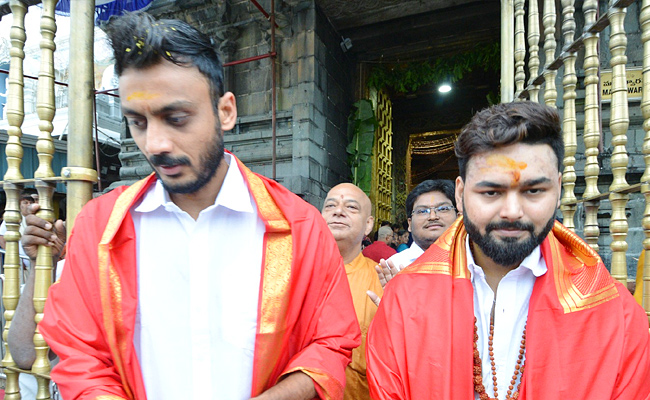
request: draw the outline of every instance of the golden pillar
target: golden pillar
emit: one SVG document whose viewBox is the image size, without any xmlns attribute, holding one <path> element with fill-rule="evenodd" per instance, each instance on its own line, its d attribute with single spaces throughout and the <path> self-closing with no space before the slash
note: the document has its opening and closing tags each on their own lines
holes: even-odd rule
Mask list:
<svg viewBox="0 0 650 400">
<path fill-rule="evenodd" d="M 537 0 L 529 0 L 528 13 L 528 35 L 529 55 L 529 59 L 528 63 L 529 67 L 529 100 L 535 102 L 539 102 L 538 96 L 540 88 L 539 85 L 534 85 L 533 82 L 537 77 L 539 72 L 540 59 L 539 58 L 539 41 L 540 37 L 539 16 L 538 5 Z"/>
<path fill-rule="evenodd" d="M 68 223 L 67 228 L 68 236 L 72 230 L 77 215 L 81 209 L 92 197 L 93 183 L 98 175 L 93 169 L 93 141 L 92 137 L 93 115 L 94 80 L 93 48 L 94 38 L 94 3 L 85 1 L 71 1 L 71 31 L 77 33 L 70 38 L 70 76 L 75 78 L 70 81 L 69 92 L 69 106 L 70 110 L 68 148 L 68 166 L 61 173 L 64 178 L 71 179 L 68 183 L 67 210 Z"/>
<path fill-rule="evenodd" d="M 640 22 L 642 34 L 641 38 L 643 45 L 643 87 L 641 109 L 644 120 L 643 127 L 645 134 L 643 144 L 643 151 L 645 163 L 645 170 L 641 180 L 641 192 L 644 196 L 645 200 L 645 207 L 642 225 L 645 237 L 643 244 L 643 248 L 647 255 L 645 259 L 643 273 L 643 285 L 635 290 L 643 290 L 642 304 L 650 320 L 650 184 L 648 183 L 650 180 L 650 0 L 643 0 L 640 15 Z"/>
<path fill-rule="evenodd" d="M 584 110 L 585 118 L 584 132 L 585 154 L 585 177 L 586 187 L 582 198 L 587 199 L 600 194 L 597 185 L 599 172 L 598 157 L 599 151 L 598 147 L 601 135 L 600 128 L 600 107 L 598 95 L 599 85 L 598 71 L 599 67 L 598 45 L 599 35 L 585 33 L 584 43 L 585 47 L 584 65 L 585 75 L 585 106 Z M 600 201 L 594 200 L 585 202 L 585 223 L 584 230 L 585 240 L 594 250 L 598 252 L 598 239 L 600 232 L 597 221 L 597 213 Z M 598 4 L 598 0 L 587 0 L 582 4 L 585 17 L 585 30 L 595 23 Z"/>
<path fill-rule="evenodd" d="M 25 31 L 25 16 L 27 9 L 26 5 L 21 1 L 13 0 L 9 3 L 13 16 L 13 21 L 10 34 L 11 45 L 10 54 L 11 59 L 10 64 L 9 82 L 7 101 L 7 117 L 9 125 L 8 132 L 9 136 L 6 147 L 6 157 L 8 166 L 3 187 L 7 196 L 7 202 L 3 218 L 6 224 L 7 231 L 4 237 L 6 241 L 6 253 L 4 261 L 4 270 L 5 278 L 3 292 L 4 315 L 6 320 L 3 332 L 3 337 L 5 348 L 5 355 L 2 361 L 3 368 L 15 366 L 7 344 L 7 336 L 13 318 L 20 294 L 20 275 L 22 263 L 19 257 L 19 245 L 20 235 L 19 228 L 22 217 L 20 210 L 20 195 L 23 187 L 10 181 L 23 179 L 20 169 L 23 156 L 23 151 L 21 141 L 22 132 L 21 128 L 24 117 L 24 107 L 23 103 L 24 87 L 23 72 L 24 48 L 26 36 Z M 5 369 L 6 378 L 5 399 L 10 400 L 20 399 L 18 379 L 19 374 L 9 369 Z"/>
<path fill-rule="evenodd" d="M 563 133 L 565 152 L 565 156 L 563 161 L 564 167 L 562 178 L 564 191 L 561 203 L 561 208 L 563 216 L 563 222 L 566 227 L 572 231 L 575 231 L 575 227 L 574 218 L 576 210 L 576 198 L 574 190 L 576 179 L 576 175 L 575 166 L 576 160 L 575 156 L 577 148 L 576 115 L 575 103 L 577 79 L 575 67 L 576 57 L 576 53 L 568 53 L 564 58 L 564 73 L 562 81 L 563 87 L 564 113 L 563 111 Z M 574 0 L 562 0 L 563 9 L 562 32 L 564 39 L 564 48 L 566 49 L 574 40 L 576 25 L 574 15 L 575 10 L 574 5 Z"/>
<path fill-rule="evenodd" d="M 625 211 L 629 195 L 613 192 L 628 187 L 625 175 L 627 170 L 628 156 L 626 147 L 629 119 L 627 93 L 626 70 L 627 56 L 626 58 L 627 39 L 624 28 L 624 21 L 626 12 L 625 8 L 610 8 L 608 12 L 610 23 L 610 35 L 609 46 L 611 55 L 612 79 L 612 95 L 610 125 L 610 130 L 612 134 L 612 141 L 613 151 L 611 159 L 611 164 L 613 179 L 609 189 L 611 193 L 609 197 L 612 209 L 610 228 L 612 239 L 610 246 L 612 253 L 611 273 L 613 277 L 623 284 L 627 285 L 627 268 L 626 253 L 628 246 L 626 241 L 628 229 L 628 224 Z"/>
<path fill-rule="evenodd" d="M 551 64 L 555 59 L 556 43 L 555 36 L 556 12 L 554 0 L 544 0 L 544 7 L 543 15 L 544 37 L 545 69 L 543 73 L 545 79 L 544 100 L 545 104 L 552 107 L 556 108 L 557 93 L 555 81 L 557 73 L 556 71 L 549 68 Z"/>
<path fill-rule="evenodd" d="M 514 4 L 515 26 L 515 49 L 514 53 L 515 65 L 515 87 L 516 85 L 515 99 L 517 99 L 519 95 L 524 89 L 525 79 L 524 61 L 526 53 L 525 42 L 525 36 L 524 17 L 525 13 L 524 6 L 525 0 L 515 0 Z"/>
</svg>

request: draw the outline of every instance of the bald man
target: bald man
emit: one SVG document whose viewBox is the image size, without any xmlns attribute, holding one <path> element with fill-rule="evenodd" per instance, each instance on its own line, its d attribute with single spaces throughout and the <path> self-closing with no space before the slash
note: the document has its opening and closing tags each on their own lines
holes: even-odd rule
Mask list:
<svg viewBox="0 0 650 400">
<path fill-rule="evenodd" d="M 372 207 L 369 197 L 360 189 L 351 183 L 344 183 L 336 186 L 329 191 L 322 210 L 322 215 L 335 239 L 344 262 L 347 276 L 351 291 L 354 306 L 362 335 L 362 341 L 361 346 L 353 350 L 351 363 L 346 370 L 346 384 L 344 400 L 361 400 L 370 399 L 366 377 L 365 342 L 366 333 L 377 308 L 365 293 L 370 290 L 381 295 L 383 291 L 375 270 L 376 262 L 364 256 L 361 251 L 361 244 L 363 237 L 371 231 L 374 221 L 371 212 Z"/>
</svg>

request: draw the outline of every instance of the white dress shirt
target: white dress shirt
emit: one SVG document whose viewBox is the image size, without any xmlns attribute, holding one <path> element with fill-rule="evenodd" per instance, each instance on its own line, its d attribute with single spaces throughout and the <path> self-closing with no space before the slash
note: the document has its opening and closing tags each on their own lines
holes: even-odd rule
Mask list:
<svg viewBox="0 0 650 400">
<path fill-rule="evenodd" d="M 467 261 L 474 292 L 474 314 L 477 319 L 478 337 L 477 345 L 482 361 L 482 369 L 483 383 L 489 397 L 493 397 L 494 393 L 488 342 L 491 311 L 494 303 L 495 309 L 493 345 L 496 368 L 499 400 L 505 399 L 510 382 L 514 373 L 523 332 L 527 319 L 530 298 L 536 278 L 543 275 L 547 272 L 547 267 L 538 245 L 531 254 L 523 260 L 519 267 L 508 272 L 499 282 L 496 299 L 493 291 L 487 283 L 483 269 L 474 263 L 468 237 L 466 243 Z M 474 399 L 479 399 L 476 393 Z M 517 384 L 521 377 L 520 373 Z"/>
<path fill-rule="evenodd" d="M 265 229 L 241 172 L 229 154 L 224 155 L 230 165 L 215 203 L 201 212 L 196 220 L 173 203 L 159 180 L 143 197 L 142 201 L 131 210 L 137 238 L 138 292 L 139 297 L 134 342 L 141 366 L 147 396 L 151 399 L 250 399 L 264 233 Z"/>
<path fill-rule="evenodd" d="M 390 261 L 393 265 L 393 266 L 399 270 L 405 268 L 411 264 L 425 252 L 414 242 L 413 242 L 411 246 L 407 249 L 401 252 L 399 252 L 391 256 L 387 261 Z"/>
</svg>

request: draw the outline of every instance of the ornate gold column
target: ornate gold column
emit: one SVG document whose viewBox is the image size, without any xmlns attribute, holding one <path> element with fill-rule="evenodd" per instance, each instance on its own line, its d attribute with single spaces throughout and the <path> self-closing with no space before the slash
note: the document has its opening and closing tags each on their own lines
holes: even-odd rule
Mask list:
<svg viewBox="0 0 650 400">
<path fill-rule="evenodd" d="M 555 52 L 556 48 L 555 33 L 556 13 L 554 0 L 544 0 L 544 6 L 543 19 L 544 33 L 545 69 L 543 74 L 545 79 L 544 97 L 544 101 L 546 105 L 556 108 L 557 93 L 555 79 L 557 72 L 548 68 L 555 59 Z"/>
<path fill-rule="evenodd" d="M 515 99 L 518 99 L 519 93 L 523 92 L 525 81 L 524 60 L 526 52 L 525 45 L 525 36 L 524 17 L 525 13 L 524 6 L 525 0 L 515 0 L 514 4 L 515 26 L 515 49 L 514 53 L 515 65 L 515 87 L 516 85 Z"/>
<path fill-rule="evenodd" d="M 76 179 L 68 181 L 67 212 L 68 223 L 67 228 L 68 236 L 72 230 L 77 215 L 81 209 L 92 197 L 93 183 L 97 177 L 97 172 L 93 169 L 93 141 L 92 137 L 94 85 L 93 58 L 94 28 L 94 2 L 71 1 L 71 31 L 77 33 L 70 36 L 70 76 L 72 77 L 69 88 L 69 108 L 68 167 L 63 169 L 62 174 L 65 178 Z"/>
<path fill-rule="evenodd" d="M 539 56 L 539 41 L 540 37 L 539 16 L 537 0 L 529 0 L 528 13 L 528 31 L 529 59 L 528 63 L 529 67 L 529 100 L 535 102 L 539 102 L 538 96 L 540 87 L 537 85 L 533 85 L 534 79 L 538 76 L 540 63 Z"/>
<path fill-rule="evenodd" d="M 23 74 L 24 46 L 26 37 L 24 21 L 27 9 L 23 1 L 13 0 L 9 4 L 13 15 L 13 22 L 10 34 L 11 43 L 10 56 L 11 56 L 7 102 L 8 133 L 9 137 L 6 147 L 6 156 L 8 168 L 4 178 L 5 182 L 3 188 L 7 196 L 7 203 L 4 215 L 7 231 L 4 237 L 6 241 L 6 253 L 4 261 L 4 270 L 5 278 L 3 292 L 4 315 L 6 320 L 3 332 L 3 337 L 5 348 L 5 355 L 2 361 L 3 367 L 15 366 L 7 344 L 7 335 L 13 318 L 20 294 L 19 286 L 20 282 L 21 261 L 19 257 L 19 242 L 20 238 L 19 227 L 22 217 L 20 211 L 19 201 L 22 185 L 15 184 L 10 181 L 24 179 L 19 169 L 23 156 L 21 141 L 22 132 L 21 128 L 24 117 L 23 94 L 24 85 Z M 18 373 L 5 368 L 6 380 L 5 399 L 10 400 L 20 399 L 18 379 Z"/>
<path fill-rule="evenodd" d="M 577 79 L 575 67 L 576 57 L 576 53 L 568 53 L 564 58 L 564 73 L 562 81 L 563 87 L 564 113 L 563 111 L 563 132 L 564 138 L 565 156 L 563 161 L 564 167 L 562 178 L 564 191 L 561 203 L 561 208 L 563 216 L 563 224 L 570 230 L 575 232 L 575 227 L 574 218 L 576 210 L 575 202 L 576 198 L 574 190 L 576 179 L 575 164 L 576 160 L 575 156 L 577 148 L 576 115 L 575 104 Z M 574 0 L 562 0 L 563 11 L 562 32 L 564 39 L 564 47 L 565 49 L 573 43 L 576 26 L 574 15 L 575 10 L 574 5 Z"/>
<path fill-rule="evenodd" d="M 54 53 L 56 46 L 54 42 L 56 27 L 54 16 L 54 11 L 57 0 L 44 0 L 40 26 L 41 30 L 41 63 L 38 82 L 37 103 L 36 109 L 40 120 L 39 126 L 40 132 L 36 147 L 40 164 L 34 174 L 35 178 L 50 178 L 55 176 L 52 167 L 52 160 L 54 152 L 54 145 L 51 133 L 53 129 L 52 121 L 55 115 L 54 72 Z M 35 311 L 35 320 L 37 324 L 42 320 L 45 302 L 52 279 L 52 252 L 50 247 L 44 246 L 39 246 L 35 269 L 35 281 L 33 302 Z M 40 208 L 36 215 L 50 222 L 54 221 L 52 199 L 55 183 L 37 180 L 36 185 L 39 195 L 39 202 Z M 33 373 L 42 374 L 50 374 L 49 349 L 37 326 L 34 336 L 34 341 L 36 357 L 32 369 Z M 38 399 L 49 399 L 49 379 L 40 375 L 36 375 L 38 386 Z"/>
<path fill-rule="evenodd" d="M 600 194 L 597 185 L 599 172 L 598 157 L 599 151 L 598 146 L 601 134 L 600 130 L 599 113 L 600 108 L 598 95 L 599 85 L 598 71 L 599 67 L 598 45 L 599 35 L 585 33 L 584 45 L 585 49 L 584 67 L 585 71 L 585 122 L 584 131 L 585 153 L 586 160 L 585 165 L 585 176 L 586 188 L 582 198 L 587 199 Z M 585 222 L 584 231 L 585 239 L 594 250 L 598 252 L 598 239 L 600 232 L 597 221 L 597 213 L 599 206 L 599 200 L 585 201 Z M 598 6 L 598 0 L 587 0 L 582 4 L 585 17 L 585 30 L 595 23 Z"/>
<path fill-rule="evenodd" d="M 641 288 L 637 287 L 636 290 L 643 290 L 642 304 L 650 320 L 650 184 L 646 183 L 650 180 L 650 0 L 643 0 L 640 15 L 640 22 L 642 34 L 641 39 L 643 46 L 643 87 L 641 109 L 644 120 L 643 127 L 645 134 L 643 144 L 643 151 L 645 163 L 645 170 L 641 180 L 641 192 L 644 196 L 645 200 L 645 208 L 642 223 L 645 238 L 643 242 L 643 247 L 646 253 L 643 274 L 643 285 Z"/>
<path fill-rule="evenodd" d="M 610 125 L 610 130 L 612 134 L 612 141 L 613 151 L 611 159 L 611 164 L 613 179 L 609 189 L 611 193 L 609 197 L 612 209 L 610 228 L 612 239 L 610 246 L 612 253 L 611 273 L 613 277 L 623 284 L 627 285 L 627 268 L 626 253 L 628 246 L 626 241 L 628 229 L 628 224 L 625 211 L 629 195 L 613 192 L 613 191 L 629 187 L 625 175 L 627 170 L 628 158 L 626 147 L 629 122 L 626 75 L 626 67 L 627 59 L 626 55 L 627 39 L 624 28 L 624 21 L 627 9 L 621 8 L 610 8 L 608 12 L 610 23 L 610 37 L 609 44 L 611 56 L 612 78 L 612 95 Z"/>
</svg>

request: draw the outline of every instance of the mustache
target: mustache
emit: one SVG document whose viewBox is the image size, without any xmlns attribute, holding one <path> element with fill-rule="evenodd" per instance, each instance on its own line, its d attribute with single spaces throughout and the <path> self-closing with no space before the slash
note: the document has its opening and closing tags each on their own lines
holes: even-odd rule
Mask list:
<svg viewBox="0 0 650 400">
<path fill-rule="evenodd" d="M 150 163 L 154 166 L 165 166 L 186 165 L 190 165 L 190 159 L 184 156 L 178 157 L 172 157 L 166 154 L 158 154 L 150 157 L 149 159 Z"/>
<path fill-rule="evenodd" d="M 505 229 L 524 230 L 529 231 L 532 235 L 534 232 L 534 228 L 533 224 L 529 223 L 524 223 L 520 221 L 515 221 L 511 222 L 507 221 L 502 221 L 498 222 L 493 222 L 489 223 L 486 227 L 486 234 L 494 230 L 501 229 Z"/>
</svg>

